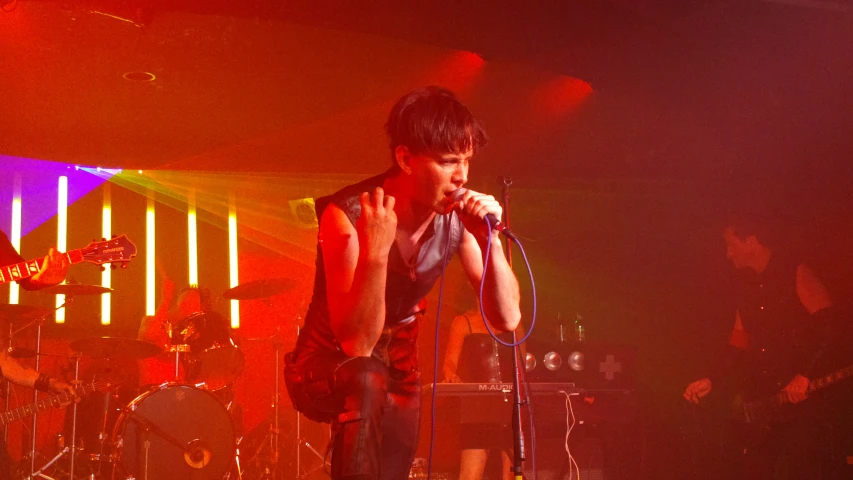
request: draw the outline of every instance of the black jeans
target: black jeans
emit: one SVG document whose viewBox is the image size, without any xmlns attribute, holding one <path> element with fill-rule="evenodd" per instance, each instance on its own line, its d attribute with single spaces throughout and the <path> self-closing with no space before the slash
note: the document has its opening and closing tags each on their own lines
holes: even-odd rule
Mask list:
<svg viewBox="0 0 853 480">
<path fill-rule="evenodd" d="M 293 405 L 308 418 L 320 422 L 331 422 L 333 427 L 331 475 L 333 479 L 372 480 L 402 480 L 407 478 L 413 461 L 419 433 L 421 388 L 416 345 L 419 318 L 409 324 L 383 332 L 370 357 L 349 357 L 340 351 L 316 350 L 295 351 L 287 354 L 285 361 L 285 380 Z"/>
</svg>

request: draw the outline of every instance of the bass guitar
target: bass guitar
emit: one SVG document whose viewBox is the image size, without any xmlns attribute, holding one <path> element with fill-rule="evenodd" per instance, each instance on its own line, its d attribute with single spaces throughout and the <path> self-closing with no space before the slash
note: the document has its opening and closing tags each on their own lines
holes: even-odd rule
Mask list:
<svg viewBox="0 0 853 480">
<path fill-rule="evenodd" d="M 0 426 L 6 425 L 14 421 L 22 419 L 35 414 L 46 409 L 59 407 L 63 405 L 71 402 L 77 397 L 82 397 L 98 391 L 104 391 L 123 383 L 119 380 L 103 380 L 82 384 L 75 389 L 76 395 L 65 393 L 45 398 L 34 403 L 8 410 L 4 412 L 0 412 Z"/>
</svg>

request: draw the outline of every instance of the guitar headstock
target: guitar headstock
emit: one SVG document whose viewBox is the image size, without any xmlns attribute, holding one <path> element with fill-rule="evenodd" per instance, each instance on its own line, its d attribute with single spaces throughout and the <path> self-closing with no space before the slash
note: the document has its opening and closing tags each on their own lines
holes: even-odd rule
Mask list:
<svg viewBox="0 0 853 480">
<path fill-rule="evenodd" d="M 124 234 L 107 240 L 99 241 L 94 241 L 80 250 L 84 261 L 100 265 L 109 263 L 116 264 L 121 264 L 124 268 L 137 253 L 137 248 Z"/>
</svg>

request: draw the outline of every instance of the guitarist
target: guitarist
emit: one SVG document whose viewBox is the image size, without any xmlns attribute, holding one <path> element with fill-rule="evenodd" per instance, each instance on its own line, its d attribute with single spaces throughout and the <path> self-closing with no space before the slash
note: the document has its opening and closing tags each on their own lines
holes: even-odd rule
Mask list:
<svg viewBox="0 0 853 480">
<path fill-rule="evenodd" d="M 781 390 L 792 405 L 807 399 L 810 380 L 831 342 L 833 328 L 837 326 L 831 300 L 825 287 L 808 266 L 773 252 L 765 240 L 753 231 L 728 226 L 724 231 L 727 255 L 736 268 L 746 273 L 726 356 L 713 374 L 689 384 L 683 394 L 688 401 L 695 403 L 710 393 L 712 386 L 729 374 L 751 372 L 752 386 L 777 380 L 776 385 L 763 395 L 770 396 Z M 823 454 L 828 448 L 822 438 L 826 431 L 827 419 L 820 418 L 814 405 L 809 405 L 813 410 L 798 409 L 797 417 L 793 421 L 771 427 L 762 444 L 744 449 L 744 465 L 746 478 L 772 478 L 778 458 L 786 464 L 793 478 L 822 478 L 819 472 L 826 472 Z"/>
<path fill-rule="evenodd" d="M 68 393 L 74 395 L 74 388 L 70 385 L 31 368 L 22 366 L 3 350 L 0 354 L 0 372 L 5 379 L 15 384 L 40 390 L 56 393 Z M 51 248 L 44 260 L 38 273 L 29 278 L 18 281 L 22 288 L 29 290 L 36 290 L 63 282 L 70 264 L 65 256 Z M 5 233 L 0 230 L 0 266 L 9 265 L 25 261 L 17 252 Z M 11 478 L 9 457 L 4 444 L 0 450 L 0 480 L 5 480 Z"/>
</svg>

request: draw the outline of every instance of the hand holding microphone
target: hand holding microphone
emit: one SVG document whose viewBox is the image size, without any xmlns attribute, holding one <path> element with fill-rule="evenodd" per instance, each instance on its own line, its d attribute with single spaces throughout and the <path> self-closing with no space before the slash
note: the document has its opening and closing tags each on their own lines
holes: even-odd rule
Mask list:
<svg viewBox="0 0 853 480">
<path fill-rule="evenodd" d="M 464 188 L 459 188 L 451 194 L 454 203 L 453 207 L 457 212 L 465 225 L 466 229 L 473 233 L 478 231 L 478 229 L 484 229 L 484 225 L 483 218 L 488 219 L 490 225 L 493 230 L 503 234 L 511 239 L 515 239 L 515 235 L 499 221 L 502 215 L 502 208 L 500 204 L 493 196 L 480 193 Z"/>
</svg>

